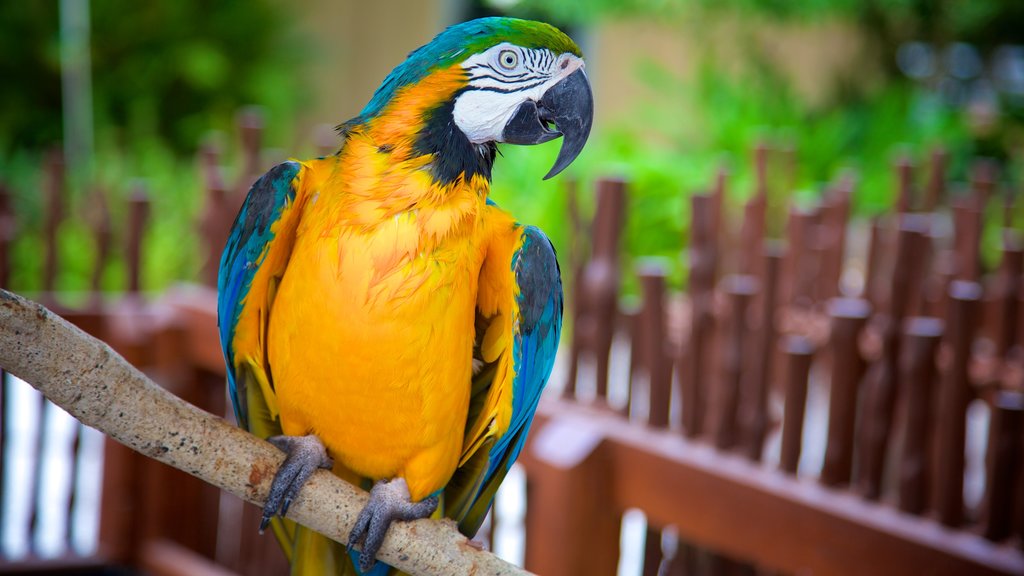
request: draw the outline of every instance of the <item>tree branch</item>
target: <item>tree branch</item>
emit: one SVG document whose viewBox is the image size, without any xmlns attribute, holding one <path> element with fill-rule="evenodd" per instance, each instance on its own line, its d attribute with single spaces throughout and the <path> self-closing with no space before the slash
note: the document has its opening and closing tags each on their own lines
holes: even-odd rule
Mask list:
<svg viewBox="0 0 1024 576">
<path fill-rule="evenodd" d="M 275 472 L 283 460 L 283 454 L 268 443 L 184 401 L 152 382 L 104 343 L 91 337 L 44 307 L 5 290 L 0 290 L 0 367 L 35 386 L 45 396 L 83 422 L 103 432 L 140 453 L 184 471 L 256 505 L 263 505 Z M 431 575 L 468 574 L 523 575 L 528 573 L 470 545 L 450 521 L 423 520 L 392 525 L 377 558 L 410 574 Z M 288 517 L 337 541 L 344 543 L 358 514 L 367 501 L 367 494 L 323 469 L 314 474 L 290 508 Z"/>
</svg>

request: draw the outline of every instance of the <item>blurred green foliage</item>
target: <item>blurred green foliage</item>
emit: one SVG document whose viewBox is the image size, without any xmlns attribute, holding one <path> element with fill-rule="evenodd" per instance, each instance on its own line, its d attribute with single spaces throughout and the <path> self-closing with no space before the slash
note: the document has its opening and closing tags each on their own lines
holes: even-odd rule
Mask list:
<svg viewBox="0 0 1024 576">
<path fill-rule="evenodd" d="M 269 110 L 271 137 L 284 134 L 302 103 L 303 90 L 295 84 L 304 48 L 286 12 L 286 4 L 269 0 L 229 0 L 207 3 L 203 2 L 95 0 L 90 3 L 93 100 L 97 138 L 129 147 L 146 138 L 159 138 L 179 152 L 194 150 L 202 134 L 213 128 L 226 129 L 239 106 L 258 103 Z M 0 73 L 8 84 L 0 93 L 0 154 L 9 154 L 15 149 L 38 150 L 61 140 L 60 26 L 57 1 L 0 2 Z"/>
<path fill-rule="evenodd" d="M 979 147 L 961 110 L 949 106 L 933 93 L 893 77 L 881 86 L 837 91 L 837 99 L 823 106 L 806 106 L 780 74 L 751 54 L 753 65 L 741 75 L 721 75 L 709 57 L 692 80 L 675 77 L 652 59 L 636 62 L 634 71 L 656 97 L 638 103 L 627 121 L 597 127 L 589 145 L 567 174 L 579 180 L 583 213 L 590 214 L 594 180 L 610 174 L 627 176 L 631 184 L 624 244 L 625 257 L 665 256 L 673 260 L 672 279 L 681 284 L 690 192 L 710 189 L 716 171 L 724 165 L 730 169 L 730 210 L 734 213 L 753 187 L 751 151 L 758 142 L 795 150 L 797 171 L 790 176 L 778 154 L 771 160 L 772 198 L 778 207 L 794 188 L 801 202 L 813 197 L 844 168 L 856 169 L 858 184 L 854 201 L 861 214 L 887 210 L 894 191 L 893 154 L 903 145 L 920 161 L 929 147 L 942 142 L 953 154 L 952 178 L 964 179 L 967 160 Z M 208 5 L 173 2 L 133 3 L 94 0 L 92 33 L 96 121 L 96 183 L 106 192 L 116 231 L 122 231 L 133 177 L 145 176 L 153 203 L 143 269 L 143 289 L 158 290 L 178 279 L 197 279 L 202 251 L 196 230 L 203 200 L 199 171 L 192 154 L 202 135 L 212 128 L 227 130 L 241 105 L 263 104 L 271 142 L 293 141 L 289 128 L 302 104 L 303 87 L 296 83 L 304 49 L 282 4 L 271 0 L 221 2 Z M 11 184 L 21 233 L 15 245 L 14 288 L 28 291 L 40 289 L 42 229 L 40 150 L 60 138 L 60 96 L 56 2 L 9 2 L 0 4 L 0 47 L 20 58 L 2 60 L 6 77 L 22 79 L 18 89 L 0 89 L 0 176 Z M 493 198 L 522 221 L 543 227 L 564 254 L 570 242 L 563 178 L 539 180 L 555 160 L 558 142 L 536 147 L 503 146 L 494 171 Z M 824 14 L 862 18 L 871 2 L 799 0 L 795 4 L 749 0 L 725 0 L 721 6 L 708 0 L 548 1 L 522 0 L 514 11 L 561 22 L 589 22 L 601 17 L 665 15 L 688 9 L 730 9 L 795 18 Z M 58 290 L 86 290 L 96 254 L 89 226 L 93 200 L 88 187 L 71 191 L 67 213 L 74 216 L 62 226 Z M 1008 12 L 1002 4 L 983 0 L 970 9 L 949 2 L 943 13 L 955 13 L 961 33 Z M 104 289 L 124 289 L 123 236 L 116 236 L 114 257 L 103 276 Z M 896 0 L 885 18 L 912 18 L 920 3 Z M 288 155 L 302 156 L 307 151 L 289 150 Z"/>
<path fill-rule="evenodd" d="M 760 141 L 776 149 L 792 149 L 796 157 L 796 172 L 790 175 L 782 153 L 773 154 L 769 167 L 771 201 L 776 214 L 769 223 L 769 234 L 780 235 L 782 205 L 794 194 L 799 202 L 813 201 L 828 183 L 847 170 L 856 176 L 854 207 L 860 214 L 874 214 L 890 209 L 897 188 L 892 164 L 898 154 L 908 154 L 923 165 L 931 148 L 941 144 L 951 153 L 950 180 L 966 181 L 969 159 L 979 154 L 1002 159 L 1010 189 L 1019 186 L 1021 167 L 1012 147 L 1020 145 L 1024 135 L 1021 106 L 1004 101 L 996 134 L 980 135 L 971 123 L 968 109 L 949 104 L 933 84 L 914 84 L 896 70 L 896 47 L 914 39 L 941 47 L 957 41 L 973 43 L 984 59 L 1000 43 L 1024 42 L 1024 3 L 1008 0 L 951 1 L 943 0 L 619 0 L 520 0 L 496 2 L 513 14 L 579 26 L 625 18 L 676 22 L 680 34 L 696 34 L 698 72 L 695 79 L 675 77 L 653 59 L 636 62 L 634 72 L 656 97 L 637 103 L 629 119 L 614 126 L 603 126 L 573 168 L 584 185 L 583 201 L 591 199 L 589 183 L 607 173 L 626 175 L 631 183 L 624 241 L 626 258 L 650 255 L 669 257 L 673 281 L 682 282 L 689 217 L 688 193 L 709 190 L 719 166 L 729 170 L 730 209 L 737 224 L 741 202 L 754 189 L 753 149 Z M 745 69 L 737 74 L 717 60 L 716 37 L 705 37 L 703 25 L 724 18 L 755 28 L 762 22 L 840 20 L 853 24 L 872 49 L 866 53 L 885 74 L 882 84 L 847 77 L 839 79 L 827 102 L 808 105 L 760 50 L 759 45 L 739 37 L 731 40 L 740 48 Z M 541 199 L 536 210 L 526 201 L 520 209 L 557 236 L 566 221 L 563 207 Z M 544 166 L 510 172 L 511 189 L 537 187 L 527 179 Z M 998 244 L 997 213 L 985 237 L 990 249 Z M 532 161 L 518 151 L 510 151 L 519 163 Z M 505 185 L 495 178 L 495 195 L 500 195 Z M 920 186 L 926 175 L 918 171 Z"/>
<path fill-rule="evenodd" d="M 123 290 L 127 284 L 124 257 L 127 199 L 141 176 L 152 203 L 144 242 L 143 289 L 158 290 L 179 279 L 196 279 L 200 264 L 200 241 L 196 232 L 204 195 L 193 153 L 208 131 L 230 131 L 240 107 L 259 104 L 267 120 L 266 142 L 292 141 L 294 120 L 308 94 L 301 84 L 303 57 L 308 51 L 284 3 L 268 0 L 231 0 L 209 3 L 166 1 L 144 2 L 94 0 L 90 3 L 91 53 L 96 155 L 88 184 L 72 179 L 65 193 L 64 221 L 59 231 L 58 291 L 86 291 L 97 256 L 92 228 L 97 216 L 95 192 L 102 189 L 110 211 L 115 235 L 112 257 L 102 276 L 104 290 Z M 42 160 L 44 150 L 62 141 L 59 18 L 57 1 L 0 2 L 0 71 L 9 81 L 0 91 L 0 177 L 10 186 L 19 229 L 13 248 L 12 287 L 25 291 L 40 290 L 42 279 L 43 182 Z"/>
<path fill-rule="evenodd" d="M 973 43 L 985 47 L 1008 42 L 1019 42 L 1022 36 L 1021 24 L 1024 20 L 1024 3 L 1014 0 L 688 0 L 490 0 L 489 4 L 505 6 L 513 13 L 546 18 L 565 23 L 585 24 L 612 18 L 631 17 L 669 19 L 685 16 L 698 17 L 725 13 L 738 17 L 769 18 L 791 20 L 810 20 L 826 17 L 840 17 L 859 24 L 864 33 L 884 44 L 878 52 L 884 58 L 892 54 L 891 48 L 901 42 L 913 39 L 943 43 L 955 40 Z"/>
<path fill-rule="evenodd" d="M 142 186 L 151 202 L 148 224 L 143 239 L 144 250 L 141 274 L 142 290 L 159 290 L 178 280 L 197 278 L 200 262 L 200 240 L 198 236 L 198 215 L 202 207 L 203 197 L 199 171 L 191 157 L 183 157 L 156 138 L 141 141 L 129 151 L 102 148 L 98 151 L 101 167 L 94 183 L 83 189 L 71 189 L 65 194 L 64 219 L 58 231 L 58 271 L 55 288 L 62 293 L 79 293 L 88 290 L 92 273 L 97 261 L 97 247 L 94 227 L 100 215 L 95 194 L 102 191 L 110 214 L 113 234 L 112 252 L 102 275 L 101 286 L 104 291 L 124 291 L 127 286 L 126 253 L 127 241 L 128 199 L 137 186 Z M 11 287 L 19 291 L 31 292 L 42 289 L 44 207 L 41 194 L 46 178 L 37 154 L 19 151 L 0 160 L 0 174 L 4 175 L 12 194 L 18 229 L 13 247 Z"/>
</svg>

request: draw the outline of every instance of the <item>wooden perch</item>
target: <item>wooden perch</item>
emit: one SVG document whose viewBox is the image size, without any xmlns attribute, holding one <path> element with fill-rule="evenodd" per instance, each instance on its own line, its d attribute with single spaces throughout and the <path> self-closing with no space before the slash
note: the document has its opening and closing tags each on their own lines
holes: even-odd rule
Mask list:
<svg viewBox="0 0 1024 576">
<path fill-rule="evenodd" d="M 78 329 L 44 307 L 5 290 L 0 290 L 0 367 L 26 381 L 79 420 L 103 432 L 140 453 L 184 471 L 256 505 L 263 505 L 274 474 L 283 460 L 283 454 L 268 443 L 184 401 L 152 382 L 105 344 Z M 527 572 L 474 547 L 455 528 L 454 523 L 423 520 L 392 525 L 377 558 L 410 574 L 423 575 L 477 574 L 522 575 Z M 337 541 L 344 543 L 358 514 L 367 502 L 367 494 L 323 469 L 314 474 L 290 508 L 288 517 Z"/>
</svg>

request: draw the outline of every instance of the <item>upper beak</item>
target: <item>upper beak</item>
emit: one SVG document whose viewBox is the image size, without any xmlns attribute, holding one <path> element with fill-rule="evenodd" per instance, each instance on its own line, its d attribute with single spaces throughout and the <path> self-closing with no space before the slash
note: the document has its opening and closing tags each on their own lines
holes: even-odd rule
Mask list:
<svg viewBox="0 0 1024 576">
<path fill-rule="evenodd" d="M 591 129 L 593 117 L 593 95 L 586 75 L 581 67 L 546 91 L 538 102 L 529 100 L 520 105 L 516 112 L 503 129 L 503 141 L 515 144 L 537 144 L 549 141 L 561 135 L 563 140 L 559 154 L 554 165 L 543 179 L 549 179 L 564 170 L 578 155 L 586 143 Z M 553 123 L 558 131 L 549 129 L 546 123 Z"/>
</svg>

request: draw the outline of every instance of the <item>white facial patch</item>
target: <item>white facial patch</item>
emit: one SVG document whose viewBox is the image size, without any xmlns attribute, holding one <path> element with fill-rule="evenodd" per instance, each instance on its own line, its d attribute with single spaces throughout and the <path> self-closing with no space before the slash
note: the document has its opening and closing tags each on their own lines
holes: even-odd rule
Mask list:
<svg viewBox="0 0 1024 576">
<path fill-rule="evenodd" d="M 528 100 L 539 101 L 546 91 L 570 74 L 583 66 L 583 60 L 572 54 L 556 55 L 548 49 L 527 49 L 508 43 L 502 43 L 469 58 L 461 65 L 470 74 L 469 87 L 455 101 L 453 115 L 455 123 L 472 143 L 501 142 L 504 128 L 522 103 Z"/>
</svg>

